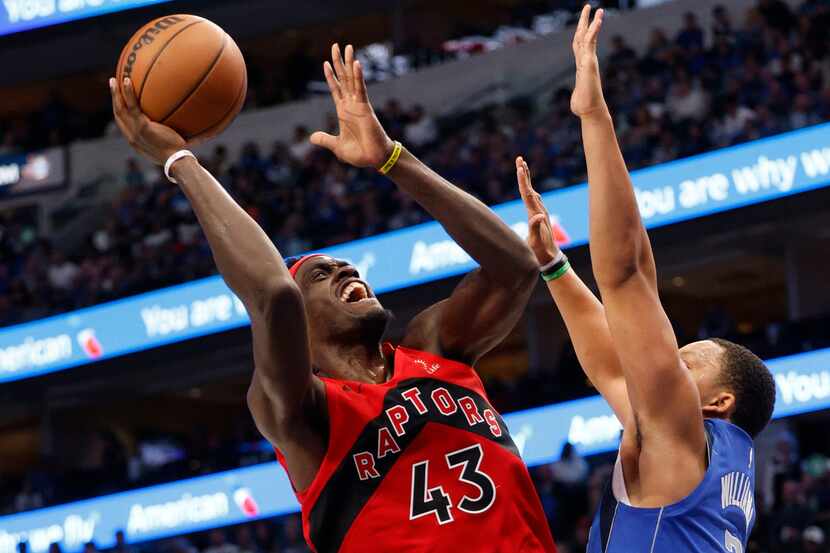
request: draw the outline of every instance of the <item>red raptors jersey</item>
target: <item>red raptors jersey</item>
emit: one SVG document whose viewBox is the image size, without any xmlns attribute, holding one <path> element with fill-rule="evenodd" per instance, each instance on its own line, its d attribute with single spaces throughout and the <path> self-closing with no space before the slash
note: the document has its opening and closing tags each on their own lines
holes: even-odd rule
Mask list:
<svg viewBox="0 0 830 553">
<path fill-rule="evenodd" d="M 530 477 L 501 417 L 490 406 L 480 379 L 471 367 L 423 352 L 400 347 L 395 350 L 393 378 L 379 385 L 324 378 L 330 427 L 328 449 L 314 481 L 306 490 L 299 493 L 305 538 L 316 553 L 380 553 L 400 551 L 411 553 L 469 552 L 474 553 L 531 553 L 556 551 L 543 510 Z"/>
</svg>

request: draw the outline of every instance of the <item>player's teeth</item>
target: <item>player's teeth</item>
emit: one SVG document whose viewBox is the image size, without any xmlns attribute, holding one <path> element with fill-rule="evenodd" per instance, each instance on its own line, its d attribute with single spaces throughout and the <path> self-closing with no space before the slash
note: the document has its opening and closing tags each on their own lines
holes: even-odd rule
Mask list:
<svg viewBox="0 0 830 553">
<path fill-rule="evenodd" d="M 360 283 L 354 282 L 348 285 L 344 290 L 341 296 L 341 301 L 348 302 L 350 295 L 354 291 L 356 287 L 360 286 Z"/>
</svg>

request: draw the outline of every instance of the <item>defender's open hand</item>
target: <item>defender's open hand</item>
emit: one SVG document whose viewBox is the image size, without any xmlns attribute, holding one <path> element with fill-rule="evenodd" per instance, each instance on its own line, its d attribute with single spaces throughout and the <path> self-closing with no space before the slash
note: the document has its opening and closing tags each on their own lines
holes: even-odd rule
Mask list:
<svg viewBox="0 0 830 553">
<path fill-rule="evenodd" d="M 530 248 L 536 257 L 540 266 L 544 266 L 552 261 L 558 253 L 559 249 L 555 242 L 550 221 L 550 217 L 539 194 L 533 189 L 529 169 L 522 157 L 518 157 L 516 161 L 517 177 L 521 196 L 527 211 L 529 231 L 527 241 Z"/>
<path fill-rule="evenodd" d="M 324 73 L 335 105 L 339 123 L 339 134 L 335 136 L 319 131 L 312 134 L 311 143 L 324 147 L 331 151 L 342 161 L 358 167 L 380 167 L 387 160 L 393 149 L 393 144 L 378 120 L 369 101 L 362 70 L 360 63 L 354 59 L 354 48 L 349 44 L 345 49 L 345 62 L 341 57 L 340 47 L 336 43 L 332 47 L 332 63 L 324 62 Z"/>
<path fill-rule="evenodd" d="M 604 13 L 602 9 L 597 9 L 592 22 L 590 17 L 591 9 L 590 5 L 585 5 L 582 10 L 573 41 L 573 49 L 576 65 L 576 80 L 571 99 L 571 109 L 573 113 L 581 118 L 598 113 L 604 113 L 607 109 L 602 91 L 597 54 L 597 40 L 602 24 Z"/>
</svg>

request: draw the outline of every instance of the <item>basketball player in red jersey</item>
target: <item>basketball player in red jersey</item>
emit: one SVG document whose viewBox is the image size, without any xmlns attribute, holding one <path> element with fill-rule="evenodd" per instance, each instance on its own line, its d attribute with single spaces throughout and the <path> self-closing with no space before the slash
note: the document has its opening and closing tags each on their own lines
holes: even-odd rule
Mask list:
<svg viewBox="0 0 830 553">
<path fill-rule="evenodd" d="M 123 96 L 111 82 L 115 120 L 135 149 L 161 165 L 188 197 L 207 237 L 220 273 L 245 305 L 251 319 L 255 370 L 247 401 L 259 429 L 274 445 L 301 502 L 305 538 L 315 553 L 352 552 L 547 552 L 556 551 L 543 511 L 527 471 L 501 417 L 495 412 L 472 365 L 504 338 L 521 317 L 538 274 L 537 262 L 523 241 L 482 203 L 434 173 L 384 132 L 369 102 L 361 68 L 348 45 L 343 58 L 336 44 L 324 69 L 339 119 L 340 135 L 314 133 L 312 142 L 333 152 L 340 160 L 358 167 L 377 167 L 427 210 L 481 267 L 466 276 L 450 296 L 412 319 L 399 348 L 381 345 L 389 315 L 351 264 L 321 254 L 285 261 L 262 230 L 185 148 L 185 142 L 173 130 L 148 120 L 139 110 L 131 84 L 125 83 Z"/>
</svg>

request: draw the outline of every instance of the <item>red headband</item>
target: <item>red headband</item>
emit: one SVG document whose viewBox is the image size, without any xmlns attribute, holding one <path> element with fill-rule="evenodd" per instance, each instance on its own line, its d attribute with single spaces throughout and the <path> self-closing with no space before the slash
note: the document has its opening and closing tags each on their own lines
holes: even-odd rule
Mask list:
<svg viewBox="0 0 830 553">
<path fill-rule="evenodd" d="M 316 253 L 318 254 L 312 254 L 306 255 L 300 258 L 297 262 L 293 264 L 289 271 L 293 279 L 296 279 L 296 275 L 301 265 L 312 258 L 325 256 L 327 254 L 322 254 Z"/>
</svg>

